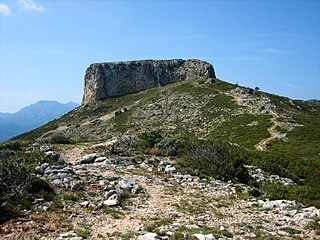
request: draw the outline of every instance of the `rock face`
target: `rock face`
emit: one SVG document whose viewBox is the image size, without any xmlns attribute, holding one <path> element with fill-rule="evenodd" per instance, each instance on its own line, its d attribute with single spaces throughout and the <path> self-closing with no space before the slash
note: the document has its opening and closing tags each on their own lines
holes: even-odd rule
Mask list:
<svg viewBox="0 0 320 240">
<path fill-rule="evenodd" d="M 84 94 L 82 104 L 86 104 L 92 102 L 108 98 L 109 97 L 115 97 L 137 92 L 156 87 L 163 86 L 172 83 L 194 78 L 199 78 L 212 81 L 216 78 L 214 70 L 211 64 L 200 60 L 188 60 L 176 59 L 174 60 L 147 60 L 137 61 L 115 62 L 99 63 L 91 64 L 86 71 L 84 79 L 85 79 L 85 83 Z"/>
</svg>

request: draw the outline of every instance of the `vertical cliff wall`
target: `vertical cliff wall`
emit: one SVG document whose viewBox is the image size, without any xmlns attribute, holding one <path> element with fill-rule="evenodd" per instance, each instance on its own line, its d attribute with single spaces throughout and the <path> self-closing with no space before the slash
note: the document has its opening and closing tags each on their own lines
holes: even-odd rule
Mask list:
<svg viewBox="0 0 320 240">
<path fill-rule="evenodd" d="M 188 60 L 176 59 L 174 60 L 146 60 L 138 61 L 116 62 L 99 63 L 91 64 L 86 71 L 84 79 L 85 83 L 84 90 L 84 94 L 82 104 L 86 104 L 92 102 L 112 97 L 122 96 L 126 94 L 133 93 L 160 86 L 164 86 L 168 84 L 194 78 L 209 79 L 213 81 L 216 78 L 214 70 L 211 64 L 200 60 Z"/>
</svg>

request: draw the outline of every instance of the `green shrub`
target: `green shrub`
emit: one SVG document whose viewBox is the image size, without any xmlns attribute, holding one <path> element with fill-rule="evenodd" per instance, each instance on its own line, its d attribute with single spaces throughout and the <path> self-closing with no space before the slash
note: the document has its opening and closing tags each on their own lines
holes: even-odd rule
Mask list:
<svg viewBox="0 0 320 240">
<path fill-rule="evenodd" d="M 183 143 L 181 149 L 180 147 L 178 164 L 181 171 L 185 171 L 191 174 L 200 175 L 210 176 L 216 178 L 224 180 L 233 180 L 238 181 L 244 183 L 248 183 L 251 178 L 247 170 L 244 166 L 245 162 L 243 158 L 239 157 L 240 156 L 230 154 L 230 149 L 228 146 L 212 142 L 200 140 L 190 141 Z"/>
<path fill-rule="evenodd" d="M 170 139 L 163 139 L 155 145 L 155 147 L 160 149 L 162 153 L 163 156 L 176 156 L 178 153 L 179 146 L 179 142 L 175 139 L 168 138 Z"/>
<path fill-rule="evenodd" d="M 59 136 L 55 136 L 50 139 L 50 143 L 55 144 L 70 144 L 74 142 L 69 138 L 62 135 L 57 135 Z"/>
<path fill-rule="evenodd" d="M 148 132 L 141 134 L 138 141 L 135 146 L 136 150 L 141 151 L 145 151 L 154 147 L 155 147 L 156 144 L 160 142 L 163 138 L 161 135 L 158 131 L 154 131 L 152 132 Z"/>
<path fill-rule="evenodd" d="M 47 182 L 41 179 L 37 178 L 36 178 L 32 180 L 30 184 L 26 189 L 28 193 L 33 194 L 37 194 L 41 196 L 47 201 L 52 201 L 54 198 L 54 191 Z"/>
<path fill-rule="evenodd" d="M 25 187 L 29 184 L 32 178 L 29 170 L 25 164 L 20 163 L 17 161 L 0 155 L 0 208 L 3 203 L 7 200 L 24 191 Z"/>
<path fill-rule="evenodd" d="M 30 184 L 26 189 L 29 193 L 40 193 L 41 191 L 48 192 L 53 192 L 53 190 L 47 182 L 41 179 L 37 178 L 36 178 L 32 180 Z"/>
<path fill-rule="evenodd" d="M 5 149 L 16 151 L 21 150 L 22 144 L 20 141 L 12 141 L 14 142 L 9 142 L 5 144 L 1 144 L 0 146 L 0 150 L 7 150 Z"/>
</svg>

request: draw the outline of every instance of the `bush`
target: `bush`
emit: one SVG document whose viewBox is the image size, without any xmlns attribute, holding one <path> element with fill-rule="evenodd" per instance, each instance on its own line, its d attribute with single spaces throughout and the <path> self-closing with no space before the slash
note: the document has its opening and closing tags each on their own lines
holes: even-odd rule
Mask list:
<svg viewBox="0 0 320 240">
<path fill-rule="evenodd" d="M 135 148 L 139 151 L 145 151 L 150 149 L 154 147 L 155 147 L 156 144 L 160 142 L 163 138 L 159 132 L 155 131 L 148 133 L 144 133 L 140 135 L 139 139 L 136 144 Z"/>
<path fill-rule="evenodd" d="M 10 142 L 5 144 L 1 144 L 0 146 L 0 150 L 12 150 L 14 151 L 21 150 L 21 146 L 22 146 L 21 142 L 17 141 L 12 141 L 14 142 Z"/>
<path fill-rule="evenodd" d="M 74 142 L 69 138 L 61 135 L 57 136 L 55 136 L 50 139 L 50 143 L 55 144 L 70 144 Z"/>
<path fill-rule="evenodd" d="M 178 153 L 179 146 L 179 142 L 177 140 L 173 139 L 163 139 L 155 145 L 155 147 L 161 149 L 162 155 L 165 156 L 176 156 Z"/>
<path fill-rule="evenodd" d="M 22 192 L 30 182 L 32 178 L 31 174 L 29 170 L 25 164 L 20 163 L 17 161 L 4 156 L 0 156 L 0 208 L 3 203 L 12 198 L 16 195 Z"/>
<path fill-rule="evenodd" d="M 29 193 L 36 193 L 45 192 L 49 193 L 54 191 L 53 190 L 47 182 L 41 179 L 37 178 L 36 178 L 32 180 L 30 184 L 26 189 Z"/>
<path fill-rule="evenodd" d="M 225 180 L 233 180 L 238 181 L 244 183 L 248 183 L 251 178 L 243 164 L 245 164 L 244 159 L 230 155 L 230 150 L 227 146 L 219 144 L 213 142 L 209 142 L 201 140 L 196 141 L 184 143 L 179 153 L 179 157 L 178 163 L 180 170 L 188 172 L 192 174 L 209 176 L 220 179 Z"/>
</svg>

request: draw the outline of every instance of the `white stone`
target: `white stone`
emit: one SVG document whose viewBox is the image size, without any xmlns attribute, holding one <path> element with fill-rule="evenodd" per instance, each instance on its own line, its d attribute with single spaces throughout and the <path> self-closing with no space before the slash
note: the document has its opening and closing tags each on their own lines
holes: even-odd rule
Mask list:
<svg viewBox="0 0 320 240">
<path fill-rule="evenodd" d="M 137 240 L 152 240 L 159 239 L 159 236 L 155 233 L 147 233 L 143 235 L 138 237 Z"/>
<path fill-rule="evenodd" d="M 88 207 L 89 203 L 89 201 L 85 201 L 81 203 L 80 202 L 80 207 L 81 207 L 85 208 Z"/>
<path fill-rule="evenodd" d="M 119 204 L 118 200 L 114 199 L 109 199 L 104 201 L 103 200 L 103 205 L 111 207 L 113 206 L 117 206 Z"/>
<path fill-rule="evenodd" d="M 206 236 L 202 234 L 193 234 L 192 236 L 196 237 L 198 240 L 206 240 Z"/>
</svg>

